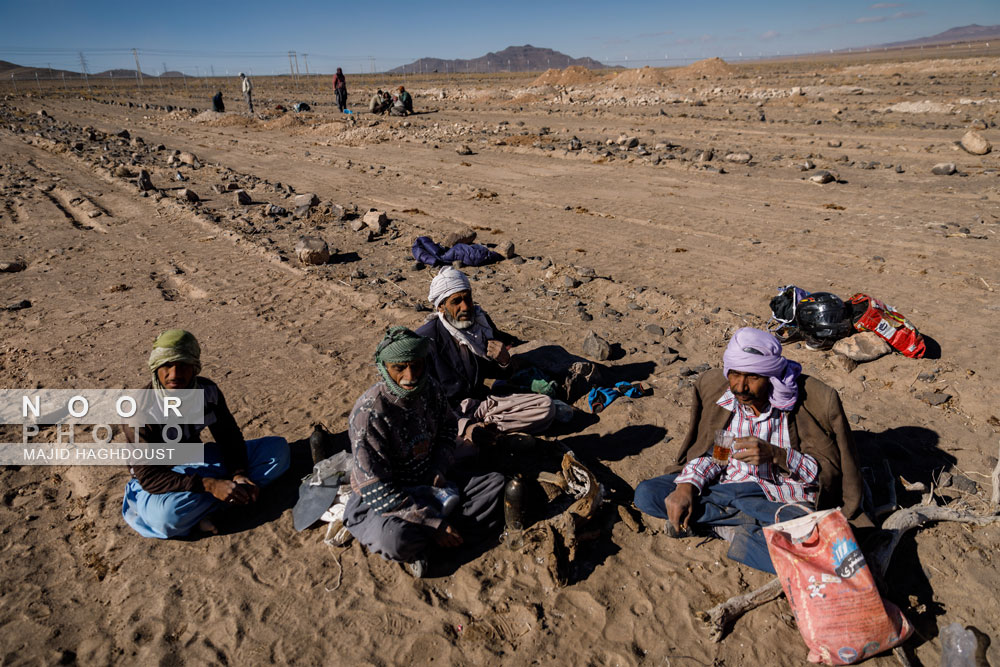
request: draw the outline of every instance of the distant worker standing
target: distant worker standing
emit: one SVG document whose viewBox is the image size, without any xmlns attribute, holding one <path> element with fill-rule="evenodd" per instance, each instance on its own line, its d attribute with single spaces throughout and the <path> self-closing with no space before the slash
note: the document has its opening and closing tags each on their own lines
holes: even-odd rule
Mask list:
<svg viewBox="0 0 1000 667">
<path fill-rule="evenodd" d="M 347 95 L 346 80 L 341 68 L 339 66 L 333 78 L 334 89 L 339 110 L 343 113 L 347 107 Z"/>
<path fill-rule="evenodd" d="M 244 98 L 248 106 L 250 114 L 253 115 L 254 113 L 252 97 L 252 84 L 250 79 L 242 71 L 239 75 L 241 82 L 241 87 Z"/>
</svg>

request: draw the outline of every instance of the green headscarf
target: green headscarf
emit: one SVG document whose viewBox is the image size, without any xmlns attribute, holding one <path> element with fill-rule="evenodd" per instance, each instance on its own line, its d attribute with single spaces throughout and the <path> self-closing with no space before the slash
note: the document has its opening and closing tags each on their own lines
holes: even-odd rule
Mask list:
<svg viewBox="0 0 1000 667">
<path fill-rule="evenodd" d="M 416 387 L 409 390 L 403 388 L 391 378 L 386 368 L 386 363 L 405 363 L 418 360 L 425 359 L 429 350 L 429 340 L 402 326 L 395 326 L 388 329 L 383 339 L 377 347 L 375 354 L 375 361 L 379 374 L 392 393 L 402 398 L 412 397 L 423 392 L 428 382 L 426 370 L 421 376 Z"/>
<path fill-rule="evenodd" d="M 153 378 L 153 388 L 159 392 L 164 390 L 157 376 L 157 369 L 168 363 L 186 363 L 194 366 L 194 376 L 198 375 L 202 368 L 200 360 L 200 346 L 194 335 L 182 329 L 171 329 L 160 334 L 153 344 L 153 348 L 148 361 L 148 366 Z"/>
</svg>

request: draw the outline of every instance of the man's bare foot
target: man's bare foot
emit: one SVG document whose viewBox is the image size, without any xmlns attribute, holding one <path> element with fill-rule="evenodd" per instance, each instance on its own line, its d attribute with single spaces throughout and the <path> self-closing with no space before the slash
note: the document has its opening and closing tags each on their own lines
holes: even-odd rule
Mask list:
<svg viewBox="0 0 1000 667">
<path fill-rule="evenodd" d="M 198 529 L 205 534 L 216 535 L 219 533 L 218 529 L 212 521 L 207 518 L 205 518 L 200 521 L 198 525 Z"/>
</svg>

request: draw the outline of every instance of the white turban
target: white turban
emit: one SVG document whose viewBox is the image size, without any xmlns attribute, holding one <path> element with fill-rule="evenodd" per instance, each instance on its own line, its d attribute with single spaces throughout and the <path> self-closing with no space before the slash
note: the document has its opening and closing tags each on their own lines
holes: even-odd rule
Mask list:
<svg viewBox="0 0 1000 667">
<path fill-rule="evenodd" d="M 432 281 L 430 287 L 428 299 L 436 309 L 444 299 L 451 295 L 462 291 L 471 290 L 471 286 L 468 277 L 462 272 L 449 266 L 442 269 Z"/>
</svg>

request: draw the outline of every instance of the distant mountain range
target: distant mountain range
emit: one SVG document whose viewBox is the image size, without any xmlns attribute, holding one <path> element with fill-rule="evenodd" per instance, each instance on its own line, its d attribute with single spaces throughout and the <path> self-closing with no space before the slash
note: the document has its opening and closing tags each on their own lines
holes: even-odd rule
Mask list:
<svg viewBox="0 0 1000 667">
<path fill-rule="evenodd" d="M 82 73 L 77 71 L 47 68 L 39 68 L 22 66 L 8 61 L 0 60 L 0 80 L 10 80 L 12 75 L 15 80 L 21 80 L 34 79 L 37 72 L 39 79 L 58 79 L 64 75 L 75 80 L 83 77 Z M 95 73 L 89 73 L 88 77 L 93 78 L 136 79 L 136 69 L 124 69 L 118 68 Z M 182 76 L 179 72 L 175 73 L 167 72 L 164 76 Z M 144 72 L 142 77 L 156 78 L 156 75 L 151 75 Z"/>
<path fill-rule="evenodd" d="M 563 69 L 570 66 L 580 66 L 590 69 L 625 69 L 620 66 L 610 67 L 589 57 L 574 58 L 552 49 L 524 45 L 508 47 L 500 52 L 491 52 L 474 59 L 443 59 L 426 57 L 388 71 L 389 74 L 472 72 L 521 72 L 538 71 L 554 68 Z M 1000 41 L 1000 25 L 984 26 L 973 24 L 966 26 L 956 27 L 931 36 L 896 42 L 875 45 L 871 48 L 901 48 L 993 39 Z M 0 60 L 0 80 L 33 80 L 37 74 L 40 79 L 51 79 L 63 77 L 82 78 L 82 74 L 76 71 L 22 66 L 8 61 Z M 114 69 L 88 75 L 95 78 L 135 78 L 135 69 Z M 185 76 L 180 71 L 169 71 L 159 76 L 166 78 Z M 158 78 L 154 75 L 143 73 L 143 77 Z"/>
<path fill-rule="evenodd" d="M 978 41 L 988 39 L 1000 39 L 1000 25 L 984 26 L 973 24 L 968 26 L 956 27 L 932 36 L 876 45 L 881 48 L 897 48 L 933 44 L 952 43 L 966 41 Z"/>
<path fill-rule="evenodd" d="M 474 59 L 454 59 L 450 60 L 426 57 L 391 70 L 387 73 L 407 74 L 434 72 L 446 73 L 453 72 L 521 72 L 545 70 L 551 68 L 563 69 L 569 66 L 580 66 L 590 69 L 607 69 L 605 65 L 589 57 L 573 58 L 563 53 L 550 49 L 525 45 L 523 46 L 511 46 L 499 52 L 491 52 Z"/>
</svg>

